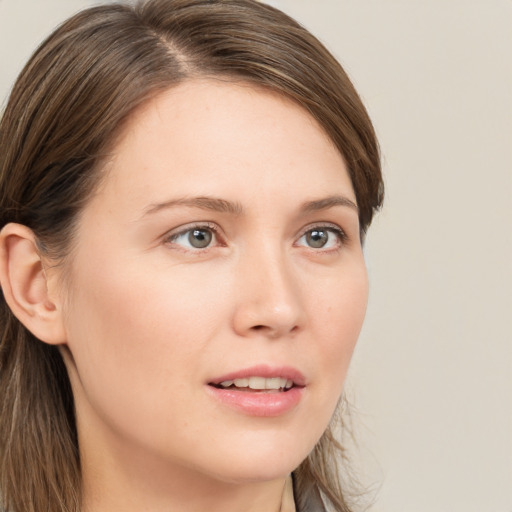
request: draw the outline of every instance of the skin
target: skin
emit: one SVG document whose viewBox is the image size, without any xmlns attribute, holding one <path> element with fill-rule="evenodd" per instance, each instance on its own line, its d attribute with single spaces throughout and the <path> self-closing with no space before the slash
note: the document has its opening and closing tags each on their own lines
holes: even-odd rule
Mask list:
<svg viewBox="0 0 512 512">
<path fill-rule="evenodd" d="M 49 269 L 49 296 L 62 312 L 63 352 L 75 395 L 84 484 L 84 508 L 88 511 L 278 511 L 285 477 L 307 456 L 327 426 L 342 391 L 347 369 L 364 317 L 368 290 L 366 270 L 360 241 L 356 199 L 343 158 L 310 115 L 288 99 L 247 85 L 197 79 L 162 93 L 139 110 L 129 122 L 106 168 L 103 184 L 81 213 L 71 256 L 66 264 L 66 277 L 57 275 L 63 269 Z M 256 417 L 222 405 L 208 393 L 208 383 L 216 377 L 257 364 L 293 366 L 307 379 L 300 402 L 286 413 L 273 417 Z M 191 247 L 186 229 L 198 226 L 213 240 L 207 248 Z M 208 205 L 182 202 L 199 197 L 222 199 L 236 206 L 220 211 Z M 309 235 L 314 227 L 328 237 L 325 247 L 311 247 Z M 322 208 L 318 201 L 337 196 Z M 303 209 L 305 203 L 315 201 L 316 208 Z"/>
</svg>

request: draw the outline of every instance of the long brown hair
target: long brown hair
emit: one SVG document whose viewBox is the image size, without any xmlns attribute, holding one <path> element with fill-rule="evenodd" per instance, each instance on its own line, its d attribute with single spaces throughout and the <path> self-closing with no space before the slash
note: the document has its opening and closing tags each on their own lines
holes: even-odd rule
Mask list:
<svg viewBox="0 0 512 512">
<path fill-rule="evenodd" d="M 133 7 L 116 2 L 82 11 L 59 27 L 38 49 L 17 79 L 0 124 L 0 228 L 11 221 L 31 227 L 42 253 L 58 262 L 64 260 L 73 242 L 73 229 L 77 216 L 98 183 L 101 165 L 125 122 L 136 108 L 159 92 L 194 77 L 214 76 L 246 82 L 284 94 L 305 108 L 318 121 L 346 160 L 359 208 L 361 232 L 365 232 L 382 201 L 383 192 L 378 145 L 368 114 L 342 67 L 315 37 L 284 13 L 254 0 L 147 0 Z M 36 339 L 14 316 L 1 295 L 0 304 L 0 495 L 4 508 L 18 512 L 79 512 L 81 500 L 81 477 L 73 398 L 67 374 L 59 350 Z M 294 473 L 298 508 L 312 494 L 321 495 L 340 512 L 349 510 L 336 473 L 336 455 L 340 448 L 329 429 L 309 456 Z"/>
</svg>

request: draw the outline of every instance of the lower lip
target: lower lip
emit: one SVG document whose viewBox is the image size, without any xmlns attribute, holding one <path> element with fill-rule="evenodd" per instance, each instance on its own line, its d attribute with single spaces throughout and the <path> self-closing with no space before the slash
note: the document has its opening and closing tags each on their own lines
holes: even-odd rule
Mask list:
<svg viewBox="0 0 512 512">
<path fill-rule="evenodd" d="M 274 393 L 264 392 L 241 391 L 234 389 L 222 389 L 211 386 L 207 386 L 209 392 L 218 400 L 223 404 L 238 411 L 251 416 L 270 417 L 274 417 L 282 415 L 294 408 L 301 400 L 304 388 L 300 387 L 294 387 L 286 391 Z"/>
</svg>

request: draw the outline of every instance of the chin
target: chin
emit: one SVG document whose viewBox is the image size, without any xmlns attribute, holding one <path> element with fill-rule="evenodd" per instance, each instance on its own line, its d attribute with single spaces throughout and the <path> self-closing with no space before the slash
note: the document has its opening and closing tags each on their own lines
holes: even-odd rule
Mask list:
<svg viewBox="0 0 512 512">
<path fill-rule="evenodd" d="M 216 479 L 229 484 L 238 484 L 263 482 L 286 478 L 291 472 L 295 470 L 302 460 L 292 463 L 288 461 L 278 461 L 272 460 L 261 463 L 248 460 L 248 464 L 242 464 L 231 468 L 225 472 L 215 474 Z"/>
<path fill-rule="evenodd" d="M 244 449 L 235 448 L 224 455 L 215 465 L 216 478 L 227 483 L 261 482 L 285 478 L 300 465 L 314 446 L 303 447 L 296 443 L 287 442 L 274 445 L 255 444 Z"/>
</svg>

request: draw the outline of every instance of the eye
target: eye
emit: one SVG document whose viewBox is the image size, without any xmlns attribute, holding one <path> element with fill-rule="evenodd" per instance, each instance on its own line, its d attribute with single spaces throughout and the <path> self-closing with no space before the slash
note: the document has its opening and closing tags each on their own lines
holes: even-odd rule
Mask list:
<svg viewBox="0 0 512 512">
<path fill-rule="evenodd" d="M 196 225 L 181 230 L 177 233 L 172 234 L 167 237 L 166 242 L 174 245 L 178 245 L 190 250 L 199 249 L 206 249 L 213 245 L 218 245 L 218 239 L 215 226 L 209 225 Z"/>
<path fill-rule="evenodd" d="M 347 238 L 345 232 L 340 228 L 336 226 L 317 226 L 306 230 L 297 242 L 297 245 L 306 246 L 312 249 L 334 249 L 341 246 L 346 239 Z"/>
</svg>

